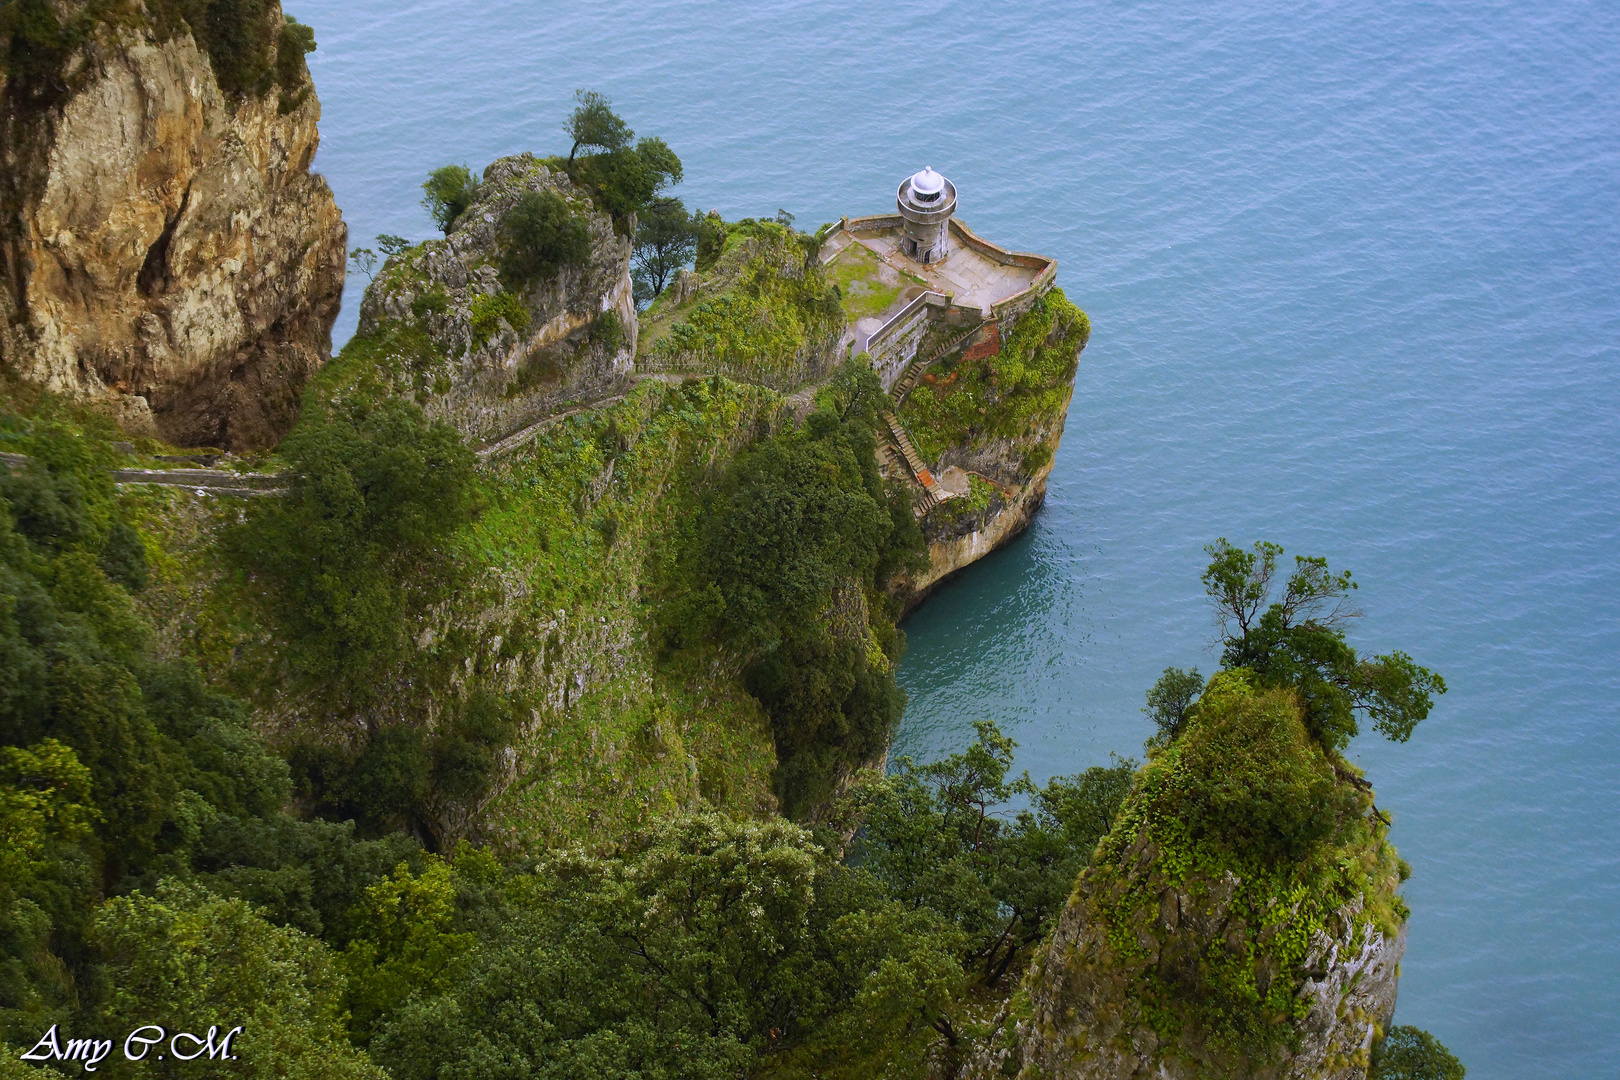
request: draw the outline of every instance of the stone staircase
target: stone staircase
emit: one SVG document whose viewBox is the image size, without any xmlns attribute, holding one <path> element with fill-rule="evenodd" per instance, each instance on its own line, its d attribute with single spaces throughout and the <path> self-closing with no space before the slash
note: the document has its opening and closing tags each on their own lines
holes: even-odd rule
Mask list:
<svg viewBox="0 0 1620 1080">
<path fill-rule="evenodd" d="M 901 455 L 908 470 L 921 490 L 921 495 L 916 504 L 916 508 L 919 518 L 951 496 L 943 489 L 919 456 L 908 434 L 892 412 L 884 412 L 883 418 L 888 429 L 891 442 Z"/>
<path fill-rule="evenodd" d="M 891 400 L 895 408 L 899 408 L 925 372 L 927 368 L 952 351 L 979 331 L 984 324 L 979 323 L 950 339 L 943 345 L 934 351 L 925 359 L 914 359 L 907 367 L 890 391 Z"/>
<path fill-rule="evenodd" d="M 883 414 L 892 447 L 898 451 L 907 469 L 921 491 L 916 507 L 917 517 L 922 516 L 952 496 L 944 490 L 920 458 L 907 432 L 892 411 Z M 889 393 L 893 408 L 898 409 L 921 378 L 926 369 L 979 332 L 984 324 L 979 323 L 955 335 L 925 358 L 913 359 Z"/>
</svg>

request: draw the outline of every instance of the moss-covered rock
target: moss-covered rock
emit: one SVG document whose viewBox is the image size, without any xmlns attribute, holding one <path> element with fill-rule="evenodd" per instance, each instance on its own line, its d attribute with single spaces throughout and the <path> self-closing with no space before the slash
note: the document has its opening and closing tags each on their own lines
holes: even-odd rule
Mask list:
<svg viewBox="0 0 1620 1080">
<path fill-rule="evenodd" d="M 1240 670 L 1216 675 L 1194 709 L 1187 733 L 1152 757 L 1026 979 L 1032 1014 L 1022 1027 L 1022 1078 L 1038 1078 L 1362 1078 L 1371 1048 L 1393 1014 L 1398 963 L 1403 950 L 1406 909 L 1396 893 L 1402 869 L 1367 793 L 1352 785 L 1305 731 L 1290 692 L 1256 690 Z"/>
<path fill-rule="evenodd" d="M 748 220 L 729 224 L 725 245 L 713 264 L 700 273 L 686 275 L 648 310 L 638 367 L 649 372 L 718 372 L 737 379 L 788 391 L 826 376 L 842 360 L 846 322 L 837 289 L 816 260 L 807 257 L 806 236 L 776 222 Z"/>
</svg>

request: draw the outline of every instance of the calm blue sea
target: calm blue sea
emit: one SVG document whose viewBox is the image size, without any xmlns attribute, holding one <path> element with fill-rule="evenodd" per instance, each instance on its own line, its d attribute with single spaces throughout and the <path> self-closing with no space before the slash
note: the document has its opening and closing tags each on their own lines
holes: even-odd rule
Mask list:
<svg viewBox="0 0 1620 1080">
<path fill-rule="evenodd" d="M 428 236 L 417 184 L 432 166 L 567 149 L 559 125 L 578 86 L 603 90 L 637 131 L 662 135 L 686 162 L 685 200 L 732 217 L 792 211 L 803 225 L 888 208 L 901 176 L 930 163 L 958 184 L 961 216 L 988 238 L 1058 258 L 1061 285 L 1094 319 L 1046 509 L 1026 538 L 962 576 L 911 619 L 903 680 L 912 697 L 899 749 L 926 757 L 960 746 L 974 718 L 994 717 L 1021 742 L 1021 763 L 1040 779 L 1140 752 L 1142 693 L 1166 664 L 1213 668 L 1212 625 L 1197 581 L 1207 541 L 1267 538 L 1356 571 L 1366 616 L 1353 639 L 1379 651 L 1401 647 L 1444 674 L 1452 690 L 1406 746 L 1364 740 L 1354 749 L 1397 819 L 1395 839 L 1416 870 L 1398 1020 L 1434 1030 L 1480 1079 L 1620 1077 L 1620 281 L 1620 6 L 1613 3 L 1394 2 L 996 3 L 667 2 L 568 4 L 286 0 L 321 42 L 311 64 L 325 109 L 320 159 L 358 244 L 381 232 Z M 355 324 L 352 301 L 339 324 L 340 342 Z"/>
</svg>

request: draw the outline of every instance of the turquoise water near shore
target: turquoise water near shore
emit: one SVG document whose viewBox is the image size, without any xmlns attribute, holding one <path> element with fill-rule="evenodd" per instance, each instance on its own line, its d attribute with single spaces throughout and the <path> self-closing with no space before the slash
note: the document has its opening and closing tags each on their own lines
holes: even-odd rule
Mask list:
<svg viewBox="0 0 1620 1080">
<path fill-rule="evenodd" d="M 910 619 L 902 680 L 912 697 L 897 750 L 927 757 L 961 746 L 975 718 L 993 717 L 1021 742 L 1020 763 L 1039 779 L 1141 751 L 1141 694 L 1166 664 L 1213 666 L 1212 627 L 1197 580 L 1209 540 L 1267 538 L 1356 571 L 1366 616 L 1352 638 L 1379 651 L 1398 646 L 1443 673 L 1452 689 L 1406 746 L 1362 739 L 1353 750 L 1396 818 L 1395 840 L 1416 871 L 1406 893 L 1414 912 L 1396 1019 L 1435 1031 L 1479 1078 L 1620 1076 L 1620 210 L 1620 7 L 1595 3 L 994 4 L 676 3 L 546 4 L 289 0 L 287 10 L 315 27 L 321 48 L 310 60 L 325 110 L 320 158 L 358 244 L 381 232 L 430 235 L 416 185 L 437 164 L 566 149 L 559 126 L 577 86 L 603 90 L 639 132 L 662 134 L 687 164 L 686 202 L 734 217 L 792 211 L 804 225 L 887 208 L 901 176 L 930 163 L 957 183 L 962 217 L 995 242 L 1057 257 L 1060 284 L 1094 319 L 1046 508 L 1028 534 L 942 590 Z M 337 336 L 352 332 L 360 281 L 352 284 Z"/>
</svg>

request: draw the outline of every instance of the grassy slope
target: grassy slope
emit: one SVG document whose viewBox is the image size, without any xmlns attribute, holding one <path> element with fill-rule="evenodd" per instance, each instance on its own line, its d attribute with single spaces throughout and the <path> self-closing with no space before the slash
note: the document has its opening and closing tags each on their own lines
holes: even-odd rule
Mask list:
<svg viewBox="0 0 1620 1080">
<path fill-rule="evenodd" d="M 567 840 L 603 844 L 652 817 L 701 800 L 741 814 L 770 809 L 771 736 L 759 706 L 738 685 L 734 664 L 713 652 L 658 657 L 649 641 L 644 579 L 652 554 L 685 514 L 698 512 L 697 488 L 747 434 L 781 423 L 784 401 L 771 390 L 716 380 L 695 380 L 682 386 L 645 382 L 621 403 L 557 422 L 485 473 L 486 513 L 456 542 L 490 568 L 484 586 L 443 613 L 443 621 L 473 632 L 467 680 L 521 692 L 532 721 L 516 748 L 513 782 L 486 811 L 482 834 L 506 848 L 526 848 Z M 133 506 L 153 564 L 152 583 L 140 600 L 169 653 L 195 656 L 211 679 L 259 700 L 263 722 L 272 729 L 299 721 L 297 702 L 276 701 L 274 651 L 218 551 L 219 528 L 237 515 L 239 503 L 177 489 L 125 488 L 122 497 Z M 354 372 L 333 371 L 331 381 L 353 379 Z M 374 359 L 364 344 L 357 351 L 365 364 Z M 335 367 L 357 361 L 346 351 Z"/>
</svg>

